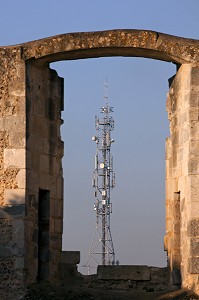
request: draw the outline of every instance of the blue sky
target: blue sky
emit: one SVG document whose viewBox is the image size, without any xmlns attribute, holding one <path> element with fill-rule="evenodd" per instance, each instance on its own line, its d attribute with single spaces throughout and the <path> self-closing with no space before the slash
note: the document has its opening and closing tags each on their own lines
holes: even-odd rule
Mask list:
<svg viewBox="0 0 199 300">
<path fill-rule="evenodd" d="M 151 0 L 126 0 L 122 1 L 118 0 L 104 0 L 100 1 L 94 0 L 75 0 L 71 1 L 63 0 L 54 1 L 50 0 L 34 1 L 26 0 L 11 0 L 5 1 L 1 4 L 1 17 L 0 21 L 1 31 L 1 39 L 3 44 L 14 44 L 57 34 L 68 32 L 102 30 L 116 28 L 127 28 L 148 29 L 187 37 L 198 38 L 197 26 L 198 28 L 198 14 L 199 4 L 197 0 L 169 0 L 165 1 Z"/>
<path fill-rule="evenodd" d="M 62 134 L 65 145 L 64 169 L 65 183 L 65 208 L 63 249 L 68 250 L 81 250 L 81 265 L 85 264 L 88 256 L 88 251 L 95 228 L 95 214 L 93 210 L 94 199 L 91 184 L 91 179 L 94 165 L 95 145 L 91 140 L 91 136 L 95 134 L 94 118 L 103 104 L 104 82 L 108 77 L 109 85 L 109 100 L 115 111 L 114 116 L 116 125 L 112 135 L 115 141 L 112 147 L 116 177 L 116 187 L 112 193 L 113 210 L 111 226 L 116 255 L 121 264 L 144 264 L 160 266 L 166 266 L 166 256 L 163 250 L 163 239 L 165 231 L 164 190 L 164 177 L 165 139 L 169 134 L 169 127 L 166 111 L 166 95 L 168 91 L 168 78 L 175 74 L 175 64 L 140 58 L 128 58 L 114 57 L 53 63 L 51 67 L 56 69 L 60 75 L 65 78 L 65 110 L 63 114 L 64 124 L 62 130 Z M 199 2 L 195 0 L 169 0 L 165 1 L 131 0 L 119 1 L 115 0 L 97 1 L 81 0 L 65 1 L 61 0 L 55 1 L 48 0 L 22 1 L 9 0 L 1 3 L 0 32 L 0 45 L 11 45 L 59 34 L 71 32 L 92 31 L 123 28 L 130 29 L 147 29 L 185 37 L 199 39 Z"/>
</svg>

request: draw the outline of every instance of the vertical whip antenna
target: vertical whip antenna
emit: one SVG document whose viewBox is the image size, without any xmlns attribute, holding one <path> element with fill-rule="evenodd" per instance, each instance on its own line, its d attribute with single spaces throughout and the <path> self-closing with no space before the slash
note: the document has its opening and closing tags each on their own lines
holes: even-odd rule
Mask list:
<svg viewBox="0 0 199 300">
<path fill-rule="evenodd" d="M 106 102 L 107 105 L 108 103 L 108 78 L 104 83 L 104 98 Z"/>
</svg>

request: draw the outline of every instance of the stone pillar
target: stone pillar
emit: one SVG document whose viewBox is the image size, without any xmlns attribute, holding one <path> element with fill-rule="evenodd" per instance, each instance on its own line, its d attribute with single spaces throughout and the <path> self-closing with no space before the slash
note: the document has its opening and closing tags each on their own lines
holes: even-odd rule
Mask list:
<svg viewBox="0 0 199 300">
<path fill-rule="evenodd" d="M 187 216 L 188 214 L 187 223 L 187 229 L 188 239 L 187 248 L 188 252 L 187 263 L 185 269 L 187 276 L 187 280 L 185 280 L 185 284 L 190 288 L 192 288 L 198 292 L 199 292 L 199 67 L 194 67 L 191 69 L 190 92 L 190 102 L 189 125 L 189 152 L 188 175 L 188 188 L 187 192 L 188 196 L 187 203 Z"/>
<path fill-rule="evenodd" d="M 59 278 L 58 272 L 58 268 L 61 257 L 63 224 L 63 177 L 61 160 L 63 156 L 63 145 L 60 134 L 60 127 L 62 123 L 61 116 L 61 112 L 63 109 L 63 79 L 59 77 L 55 71 L 50 69 L 47 64 L 43 65 L 33 62 L 27 62 L 26 67 L 27 84 L 26 88 L 27 104 L 27 196 L 27 203 L 26 208 L 27 212 L 26 221 L 26 263 L 28 283 L 31 283 L 40 280 L 52 281 Z M 47 197 L 44 201 L 44 211 L 40 213 L 41 203 L 42 199 L 38 199 L 43 196 Z M 48 197 L 49 204 L 46 203 Z"/>
<path fill-rule="evenodd" d="M 184 287 L 192 288 L 196 290 L 199 277 L 199 229 L 199 199 L 199 128 L 199 86 L 199 69 L 187 64 L 181 66 L 172 81 L 169 92 L 167 102 L 167 109 L 170 122 L 170 136 L 167 140 L 166 145 L 166 228 L 165 247 L 168 253 L 168 262 L 171 272 L 171 281 L 175 284 L 180 284 Z"/>
<path fill-rule="evenodd" d="M 31 62 L 25 62 L 21 59 L 22 55 L 20 47 L 12 47 L 0 50 L 0 299 L 17 299 L 26 285 L 37 281 L 38 277 L 52 282 L 59 278 L 58 273 L 61 258 L 63 223 L 63 178 L 61 161 L 63 156 L 63 143 L 60 136 L 61 114 L 63 107 L 63 81 L 54 70 L 49 69 L 48 65 L 41 65 Z M 39 201 L 39 197 L 43 197 L 42 201 Z"/>
<path fill-rule="evenodd" d="M 0 50 L 0 299 L 17 299 L 24 284 L 24 228 L 26 189 L 26 113 L 25 86 L 25 63 L 21 59 L 21 49 L 17 46 Z"/>
</svg>

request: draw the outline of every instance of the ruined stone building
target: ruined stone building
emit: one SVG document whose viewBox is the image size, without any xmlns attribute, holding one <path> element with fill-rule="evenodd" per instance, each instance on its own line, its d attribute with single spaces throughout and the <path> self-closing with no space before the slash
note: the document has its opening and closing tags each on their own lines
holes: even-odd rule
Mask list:
<svg viewBox="0 0 199 300">
<path fill-rule="evenodd" d="M 166 142 L 166 224 L 165 249 L 168 254 L 168 266 L 170 270 L 172 283 L 198 291 L 199 287 L 199 41 L 177 37 L 151 31 L 131 30 L 113 30 L 111 31 L 65 34 L 13 46 L 0 47 L 0 298 L 10 299 L 26 286 L 41 279 L 55 282 L 59 280 L 59 270 L 62 257 L 63 207 L 63 180 L 62 171 L 63 143 L 60 136 L 61 114 L 63 107 L 63 78 L 59 77 L 55 71 L 48 67 L 51 62 L 63 60 L 73 60 L 87 58 L 121 56 L 150 58 L 170 62 L 176 64 L 176 74 L 170 81 L 167 103 L 168 116 L 170 123 L 170 136 Z"/>
</svg>

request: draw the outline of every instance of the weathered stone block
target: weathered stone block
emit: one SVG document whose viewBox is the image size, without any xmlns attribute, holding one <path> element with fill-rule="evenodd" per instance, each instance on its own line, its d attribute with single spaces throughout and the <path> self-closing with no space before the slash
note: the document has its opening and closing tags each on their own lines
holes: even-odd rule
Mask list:
<svg viewBox="0 0 199 300">
<path fill-rule="evenodd" d="M 19 189 L 25 189 L 26 187 L 26 169 L 20 169 L 17 175 L 16 176 L 16 182 Z"/>
<path fill-rule="evenodd" d="M 188 110 L 185 110 L 187 111 L 183 111 L 180 115 L 179 113 L 178 120 L 178 125 L 179 127 L 184 125 L 187 121 L 188 117 Z"/>
<path fill-rule="evenodd" d="M 31 150 L 31 155 L 33 150 L 34 150 L 34 153 L 36 151 L 40 153 L 43 153 L 44 151 L 44 140 L 42 136 L 38 136 L 36 140 L 35 139 L 34 135 L 32 134 L 30 134 L 27 139 L 27 149 Z"/>
<path fill-rule="evenodd" d="M 189 108 L 189 114 L 188 112 L 189 116 L 189 120 L 193 123 L 190 125 L 192 125 L 196 122 L 198 122 L 198 110 L 194 108 L 190 107 L 192 108 Z M 190 130 L 192 131 L 192 126 L 190 126 Z"/>
<path fill-rule="evenodd" d="M 197 201 L 192 201 L 188 203 L 187 204 L 187 211 L 188 211 L 190 216 L 192 219 L 197 218 L 198 218 L 199 214 L 199 201 L 195 202 Z"/>
<path fill-rule="evenodd" d="M 4 289 L 6 285 L 10 283 L 14 279 L 13 276 L 15 272 L 14 263 L 15 265 L 15 259 L 13 258 L 6 258 L 2 257 L 1 259 L 0 257 L 0 277 L 1 279 L 0 284 L 0 289 L 2 286 Z"/>
<path fill-rule="evenodd" d="M 28 193 L 33 194 L 37 192 L 38 185 L 39 179 L 37 173 L 32 170 L 30 171 L 31 170 L 26 170 L 26 174 L 27 188 L 29 191 L 33 191 Z"/>
<path fill-rule="evenodd" d="M 189 129 L 188 125 L 187 127 L 184 126 L 183 128 L 179 129 L 179 145 L 177 146 L 182 146 L 187 142 L 188 142 L 190 138 L 189 133 Z"/>
<path fill-rule="evenodd" d="M 31 128 L 32 134 L 36 137 L 49 137 L 49 122 L 48 120 L 41 117 L 33 116 L 31 118 Z"/>
<path fill-rule="evenodd" d="M 19 115 L 17 116 L 6 116 L 3 120 L 3 128 L 8 132 L 13 133 L 13 131 L 16 127 L 16 131 L 19 132 L 24 133 L 24 137 L 25 135 L 25 131 L 26 119 L 25 115 L 19 116 Z"/>
<path fill-rule="evenodd" d="M 13 168 L 11 167 L 20 168 L 24 168 L 26 167 L 25 160 L 25 149 L 4 149 L 4 167 L 7 168 Z"/>
<path fill-rule="evenodd" d="M 58 200 L 52 199 L 50 205 L 51 216 L 55 218 L 62 218 L 63 216 L 63 202 L 62 200 Z"/>
<path fill-rule="evenodd" d="M 34 172 L 36 172 L 34 173 L 38 172 L 40 164 L 40 156 L 38 151 L 34 151 L 34 154 L 30 155 L 28 154 L 27 164 L 30 169 Z"/>
<path fill-rule="evenodd" d="M 193 256 L 199 256 L 199 238 L 192 238 L 190 241 L 190 255 Z"/>
<path fill-rule="evenodd" d="M 13 132 L 15 133 L 10 133 L 9 136 L 9 144 L 12 148 L 16 147 L 14 148 L 25 148 L 25 137 L 24 132 Z"/>
<path fill-rule="evenodd" d="M 176 222 L 178 223 L 174 223 L 174 232 L 175 234 L 179 234 L 180 232 L 180 222 Z"/>
<path fill-rule="evenodd" d="M 13 217 L 20 218 L 18 217 L 24 218 L 25 214 L 25 207 L 24 203 L 20 205 L 16 204 L 18 205 L 14 205 L 4 206 L 3 209 L 6 214 L 7 212 L 7 216 L 11 217 L 12 219 Z"/>
<path fill-rule="evenodd" d="M 60 219 L 54 219 L 54 232 L 58 233 L 62 233 L 63 231 L 63 221 L 60 217 Z"/>
<path fill-rule="evenodd" d="M 24 189 L 6 189 L 4 193 L 4 200 L 6 205 L 14 205 L 25 204 L 25 198 L 26 190 Z"/>
<path fill-rule="evenodd" d="M 22 245 L 23 247 L 24 241 L 24 225 L 25 227 L 24 221 L 23 219 L 13 218 L 12 221 L 13 230 L 13 234 L 12 238 L 15 243 L 17 240 L 18 245 Z"/>
<path fill-rule="evenodd" d="M 189 177 L 187 181 L 189 187 L 189 191 L 187 188 L 187 192 L 189 192 L 189 200 L 190 198 L 192 202 L 197 203 L 199 200 L 199 196 L 198 198 L 199 192 L 199 175 L 195 174 L 190 176 Z"/>
<path fill-rule="evenodd" d="M 195 158 L 194 159 L 190 159 L 188 165 L 188 172 L 191 176 L 191 174 L 199 175 L 199 159 Z"/>
<path fill-rule="evenodd" d="M 64 264 L 79 264 L 80 262 L 80 251 L 62 251 L 61 254 L 61 263 Z"/>
<path fill-rule="evenodd" d="M 15 261 L 15 268 L 18 269 L 24 269 L 24 257 L 17 257 Z"/>
<path fill-rule="evenodd" d="M 62 165 L 61 164 L 60 159 L 59 159 L 56 157 L 52 157 L 53 160 L 52 163 L 53 166 L 51 171 L 53 175 L 57 175 L 61 177 L 63 173 Z"/>
<path fill-rule="evenodd" d="M 57 182 L 57 199 L 63 199 L 63 178 L 62 177 L 58 177 Z"/>
<path fill-rule="evenodd" d="M 196 89 L 192 89 L 190 93 L 190 105 L 191 107 L 195 107 L 196 109 L 198 108 L 199 100 L 199 91 L 197 89 L 196 87 Z M 199 83 L 199 79 L 198 77 L 198 81 Z"/>
<path fill-rule="evenodd" d="M 44 147 L 43 145 L 43 150 L 45 154 L 49 154 L 49 153 L 50 149 L 49 151 L 50 146 L 49 145 L 49 140 L 51 139 L 47 138 L 45 138 L 43 139 L 43 143 Z"/>
<path fill-rule="evenodd" d="M 47 155 L 42 155 L 44 154 L 40 155 L 40 159 L 39 168 L 40 174 L 49 174 L 49 156 Z"/>
<path fill-rule="evenodd" d="M 11 219 L 0 219 L 0 245 L 3 245 L 11 241 L 12 237 L 12 223 Z"/>
<path fill-rule="evenodd" d="M 199 257 L 190 257 L 188 261 L 188 272 L 191 274 L 199 274 Z"/>
<path fill-rule="evenodd" d="M 191 74 L 191 84 L 193 88 L 195 85 L 196 90 L 198 88 L 199 76 L 199 68 L 197 67 L 192 67 Z"/>
<path fill-rule="evenodd" d="M 187 231 L 189 237 L 199 237 L 199 219 L 194 219 L 192 220 L 191 220 L 188 222 Z"/>
<path fill-rule="evenodd" d="M 14 253 L 12 248 L 8 246 L 2 245 L 0 245 L 0 255 L 1 259 L 2 257 L 6 258 L 7 257 L 11 257 L 15 255 L 15 253 Z"/>
<path fill-rule="evenodd" d="M 190 156 L 191 158 L 195 158 L 199 157 L 199 140 L 195 141 L 191 141 L 189 145 L 190 149 Z"/>
<path fill-rule="evenodd" d="M 196 141 L 198 141 L 199 139 L 199 128 L 198 115 L 198 111 L 195 110 L 194 112 L 196 116 L 195 117 L 195 121 L 193 122 L 192 123 L 190 127 L 190 139 L 192 139 Z"/>
<path fill-rule="evenodd" d="M 52 234 L 52 232 L 50 236 L 50 241 L 51 249 L 56 250 L 61 249 L 62 243 L 62 235 L 57 233 L 56 234 Z"/>
<path fill-rule="evenodd" d="M 97 269 L 97 273 L 98 279 L 109 280 L 128 280 L 145 281 L 149 281 L 151 277 L 150 272 L 150 268 L 146 266 L 133 266 L 122 265 L 118 266 L 114 265 L 108 266 L 103 266 L 99 265 Z"/>
</svg>

